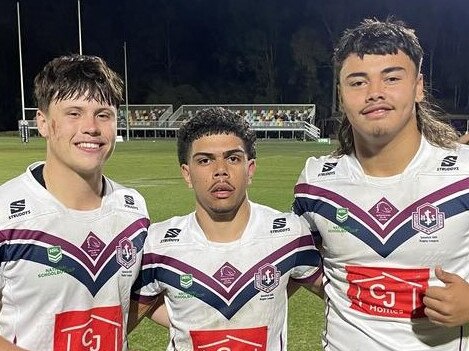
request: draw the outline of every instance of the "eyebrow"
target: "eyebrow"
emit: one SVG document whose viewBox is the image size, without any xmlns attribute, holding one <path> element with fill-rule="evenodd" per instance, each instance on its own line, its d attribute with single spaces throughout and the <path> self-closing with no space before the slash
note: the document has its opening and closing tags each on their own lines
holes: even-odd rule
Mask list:
<svg viewBox="0 0 469 351">
<path fill-rule="evenodd" d="M 226 150 L 228 151 L 223 152 L 223 156 L 226 157 L 228 157 L 232 155 L 237 153 L 246 154 L 246 153 L 243 149 L 239 148 L 235 148 L 237 149 Z M 213 157 L 214 153 L 204 152 L 198 152 L 193 155 L 192 154 L 192 158 L 199 157 L 197 156 Z"/>
<path fill-rule="evenodd" d="M 63 107 L 64 110 L 75 109 L 81 111 L 85 110 L 87 107 L 88 106 L 76 105 L 69 105 L 71 106 L 67 106 Z M 92 110 L 96 113 L 100 113 L 104 111 L 113 113 L 115 111 L 111 108 L 113 107 L 100 107 L 95 110 Z"/>
<path fill-rule="evenodd" d="M 384 69 L 379 73 L 384 74 L 386 74 L 394 72 L 403 71 L 405 71 L 405 68 L 400 66 L 391 66 L 393 67 L 388 67 Z M 366 77 L 369 75 L 365 72 L 355 72 L 351 73 L 345 77 L 346 79 L 358 77 Z"/>
</svg>

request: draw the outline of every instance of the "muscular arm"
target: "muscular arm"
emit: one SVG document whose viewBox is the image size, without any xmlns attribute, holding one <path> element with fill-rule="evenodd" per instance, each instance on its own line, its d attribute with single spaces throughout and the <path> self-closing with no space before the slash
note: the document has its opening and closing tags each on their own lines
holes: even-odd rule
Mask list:
<svg viewBox="0 0 469 351">
<path fill-rule="evenodd" d="M 166 305 L 163 298 L 159 298 L 157 302 L 152 309 L 151 319 L 155 322 L 162 326 L 169 328 L 170 324 L 170 322 Z"/>
</svg>

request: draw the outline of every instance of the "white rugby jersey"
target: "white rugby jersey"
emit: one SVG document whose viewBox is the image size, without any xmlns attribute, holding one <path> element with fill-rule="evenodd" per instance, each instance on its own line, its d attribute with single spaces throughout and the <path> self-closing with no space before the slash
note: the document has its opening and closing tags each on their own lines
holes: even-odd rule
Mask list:
<svg viewBox="0 0 469 351">
<path fill-rule="evenodd" d="M 291 213 L 281 213 L 268 207 L 250 202 L 251 212 L 249 221 L 241 238 L 231 243 L 216 243 L 207 240 L 193 213 L 150 226 L 149 233 L 145 246 L 141 274 L 135 284 L 136 293 L 134 298 L 142 302 L 154 299 L 156 295 L 163 293 L 171 322 L 169 350 L 186 351 L 200 350 L 205 351 L 227 350 L 236 351 L 285 351 L 287 346 L 287 284 L 290 278 L 301 283 L 313 283 L 321 272 L 319 253 L 315 250 L 309 228 L 299 217 Z"/>
<path fill-rule="evenodd" d="M 429 285 L 444 285 L 434 276 L 434 269 L 437 264 L 469 281 L 469 147 L 463 146 L 456 150 L 446 150 L 433 146 L 423 138 L 417 154 L 401 175 L 379 178 L 365 175 L 355 156 L 309 158 L 295 188 L 294 211 L 309 221 L 315 237 L 322 241 L 326 303 L 326 323 L 323 338 L 324 349 L 338 351 L 365 350 L 404 350 L 408 351 L 439 350 L 465 350 L 469 347 L 467 327 L 445 328 L 431 323 L 424 315 L 423 294 Z"/>
<path fill-rule="evenodd" d="M 131 287 L 139 272 L 144 241 L 149 223 L 148 215 L 144 199 L 134 190 L 122 187 L 109 179 L 105 179 L 105 194 L 100 208 L 90 211 L 78 211 L 65 208 L 33 177 L 31 170 L 41 164 L 37 163 L 30 166 L 25 173 L 0 187 L 0 309 L 0 335 L 21 347 L 29 350 L 42 351 L 86 350 L 115 351 L 127 350 L 126 326 Z"/>
</svg>

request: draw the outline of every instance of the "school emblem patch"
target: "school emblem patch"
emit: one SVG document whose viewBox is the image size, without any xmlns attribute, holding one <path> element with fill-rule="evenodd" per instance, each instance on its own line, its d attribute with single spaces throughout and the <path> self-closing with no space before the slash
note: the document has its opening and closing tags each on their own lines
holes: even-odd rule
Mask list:
<svg viewBox="0 0 469 351">
<path fill-rule="evenodd" d="M 268 293 L 275 289 L 279 284 L 280 277 L 281 273 L 277 270 L 276 266 L 270 264 L 266 264 L 259 268 L 257 273 L 255 273 L 255 289 Z"/>
<path fill-rule="evenodd" d="M 427 203 L 417 207 L 416 212 L 413 212 L 412 219 L 412 225 L 413 229 L 420 231 L 426 234 L 430 234 L 444 227 L 445 214 L 440 212 L 438 208 L 428 203 Z"/>
<path fill-rule="evenodd" d="M 116 249 L 117 252 L 116 257 L 119 264 L 127 269 L 134 265 L 136 261 L 137 251 L 136 247 L 133 245 L 132 241 L 127 238 L 123 238 L 125 239 L 120 240 L 119 244 Z"/>
</svg>

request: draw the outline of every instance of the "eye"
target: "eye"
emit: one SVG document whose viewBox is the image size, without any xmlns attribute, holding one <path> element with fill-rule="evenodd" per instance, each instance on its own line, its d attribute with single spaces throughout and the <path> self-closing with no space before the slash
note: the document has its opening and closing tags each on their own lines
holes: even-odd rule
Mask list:
<svg viewBox="0 0 469 351">
<path fill-rule="evenodd" d="M 68 113 L 67 111 L 67 116 L 71 117 L 72 118 L 78 118 L 80 115 L 81 114 L 77 111 L 69 111 Z"/>
<path fill-rule="evenodd" d="M 348 85 L 351 87 L 356 87 L 356 88 L 364 86 L 366 83 L 366 81 L 362 80 L 351 80 L 353 81 L 349 81 Z"/>
<path fill-rule="evenodd" d="M 385 81 L 388 83 L 393 84 L 399 82 L 401 79 L 401 77 L 397 76 L 389 76 L 385 78 Z"/>
<path fill-rule="evenodd" d="M 203 157 L 196 159 L 196 163 L 200 165 L 206 165 L 210 164 L 210 159 L 207 157 Z"/>
<path fill-rule="evenodd" d="M 96 116 L 100 119 L 106 120 L 112 118 L 112 115 L 109 113 L 104 112 L 100 113 Z"/>
<path fill-rule="evenodd" d="M 241 156 L 237 155 L 230 155 L 227 159 L 229 163 L 234 164 L 239 163 L 241 160 L 242 159 Z"/>
</svg>

